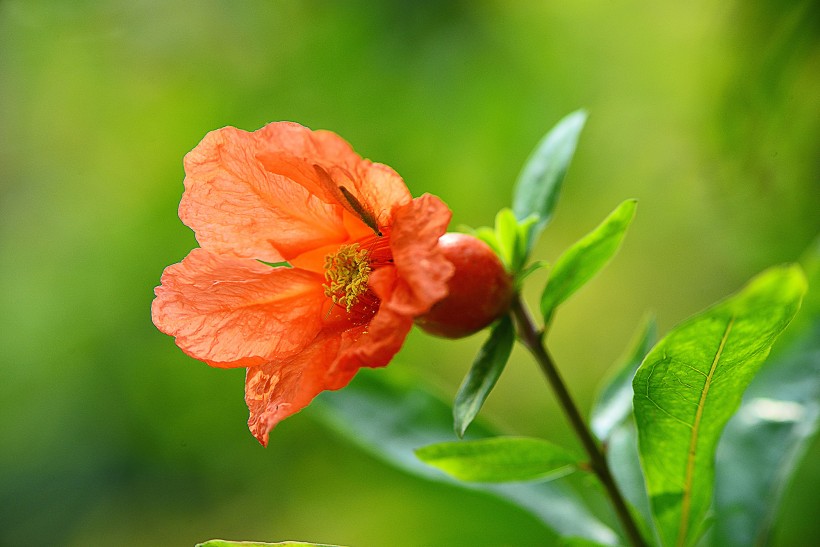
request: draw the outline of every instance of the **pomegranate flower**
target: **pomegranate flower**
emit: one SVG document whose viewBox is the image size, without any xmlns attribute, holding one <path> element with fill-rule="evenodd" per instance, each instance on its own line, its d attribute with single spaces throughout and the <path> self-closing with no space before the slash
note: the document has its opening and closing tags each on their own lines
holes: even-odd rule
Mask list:
<svg viewBox="0 0 820 547">
<path fill-rule="evenodd" d="M 173 337 L 183 352 L 214 367 L 246 367 L 245 399 L 250 411 L 249 428 L 262 445 L 267 445 L 269 432 L 278 422 L 302 409 L 321 391 L 343 388 L 361 367 L 384 367 L 399 350 L 414 321 L 449 293 L 447 284 L 455 268 L 436 245 L 452 214 L 441 200 L 429 194 L 413 199 L 399 175 L 387 166 L 360 158 L 344 140 L 329 131 L 312 131 L 296 123 L 279 122 L 250 133 L 230 127 L 211 132 L 185 158 L 185 187 L 179 210 L 180 219 L 195 232 L 200 247 L 164 271 L 152 305 L 152 319 L 159 330 Z"/>
</svg>

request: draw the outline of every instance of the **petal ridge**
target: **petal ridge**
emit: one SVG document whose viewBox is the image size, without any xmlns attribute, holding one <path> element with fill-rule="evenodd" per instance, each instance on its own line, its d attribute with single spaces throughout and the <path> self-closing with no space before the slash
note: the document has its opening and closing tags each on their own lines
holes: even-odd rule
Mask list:
<svg viewBox="0 0 820 547">
<path fill-rule="evenodd" d="M 152 320 L 159 330 L 174 337 L 178 346 L 188 355 L 217 367 L 254 366 L 273 359 L 290 357 L 305 348 L 321 330 L 321 310 L 326 300 L 321 275 L 293 268 L 274 268 L 253 260 L 215 254 L 200 248 L 194 250 L 179 263 L 168 267 L 163 273 L 160 286 L 155 289 L 156 297 L 152 304 Z"/>
<path fill-rule="evenodd" d="M 323 201 L 303 186 L 285 176 L 268 172 L 257 158 L 260 148 L 266 146 L 263 133 L 249 133 L 230 126 L 209 133 L 185 158 L 185 188 L 179 208 L 179 215 L 184 224 L 193 229 L 201 246 L 215 252 L 276 262 L 328 243 L 344 241 L 347 236 L 341 217 L 341 207 Z"/>
</svg>

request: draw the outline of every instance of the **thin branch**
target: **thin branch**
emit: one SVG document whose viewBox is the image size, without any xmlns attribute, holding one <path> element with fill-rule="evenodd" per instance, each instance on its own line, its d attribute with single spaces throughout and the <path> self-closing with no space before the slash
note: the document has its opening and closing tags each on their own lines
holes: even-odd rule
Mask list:
<svg viewBox="0 0 820 547">
<path fill-rule="evenodd" d="M 532 354 L 546 377 L 569 421 L 590 459 L 590 468 L 600 480 L 609 496 L 618 517 L 631 544 L 637 547 L 643 547 L 647 545 L 642 536 L 621 492 L 616 483 L 603 453 L 586 424 L 560 376 L 554 363 L 543 342 L 543 337 L 538 331 L 520 296 L 517 294 L 512 304 L 512 312 L 516 319 L 522 342 Z"/>
</svg>

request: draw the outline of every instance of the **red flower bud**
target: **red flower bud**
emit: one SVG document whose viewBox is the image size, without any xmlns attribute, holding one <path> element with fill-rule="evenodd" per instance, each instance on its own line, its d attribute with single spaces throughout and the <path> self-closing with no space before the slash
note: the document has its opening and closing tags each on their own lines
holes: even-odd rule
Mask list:
<svg viewBox="0 0 820 547">
<path fill-rule="evenodd" d="M 487 244 L 471 235 L 460 233 L 446 233 L 438 239 L 438 247 L 455 267 L 455 272 L 448 282 L 449 295 L 433 306 L 428 313 L 417 318 L 415 323 L 430 334 L 448 338 L 460 338 L 474 333 L 484 328 L 507 312 L 514 292 L 512 277 L 508 274 L 499 258 Z"/>
</svg>

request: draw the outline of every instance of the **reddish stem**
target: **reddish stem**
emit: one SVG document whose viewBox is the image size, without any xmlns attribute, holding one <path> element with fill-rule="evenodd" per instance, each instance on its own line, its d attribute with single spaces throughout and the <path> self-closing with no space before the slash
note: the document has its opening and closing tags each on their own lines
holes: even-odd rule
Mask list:
<svg viewBox="0 0 820 547">
<path fill-rule="evenodd" d="M 603 452 L 595 440 L 580 413 L 543 342 L 543 337 L 538 331 L 519 295 L 515 295 L 511 308 L 518 325 L 519 335 L 522 342 L 533 355 L 553 390 L 573 429 L 580 440 L 590 459 L 589 466 L 601 482 L 610 498 L 618 517 L 631 544 L 637 547 L 643 547 L 647 545 L 642 536 L 621 492 L 615 481 Z"/>
</svg>

